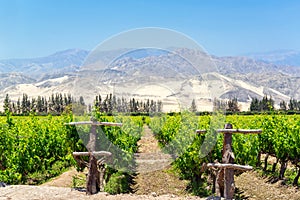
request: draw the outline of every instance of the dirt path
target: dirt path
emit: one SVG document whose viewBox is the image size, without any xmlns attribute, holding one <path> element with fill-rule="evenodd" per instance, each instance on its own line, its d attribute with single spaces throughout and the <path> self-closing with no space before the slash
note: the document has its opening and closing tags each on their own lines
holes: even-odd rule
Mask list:
<svg viewBox="0 0 300 200">
<path fill-rule="evenodd" d="M 71 188 L 72 186 L 73 177 L 79 174 L 81 172 L 76 172 L 78 171 L 74 168 L 71 168 L 71 169 L 65 172 L 59 176 L 54 178 L 47 182 L 41 185 L 42 186 L 48 186 L 63 187 L 67 187 Z"/>
<path fill-rule="evenodd" d="M 142 200 L 146 199 L 151 200 L 179 200 L 184 199 L 188 200 L 201 199 L 196 197 L 180 197 L 172 195 L 166 194 L 168 195 L 162 195 L 158 196 L 154 195 L 143 195 L 129 194 L 109 195 L 104 192 L 100 192 L 94 195 L 89 196 L 85 194 L 85 192 L 74 190 L 70 188 L 61 187 L 45 186 L 44 187 L 40 186 L 17 185 L 11 186 L 0 188 L 0 200 L 100 200 L 98 199 L 105 200 L 122 200 L 126 199 L 133 200 Z"/>
<path fill-rule="evenodd" d="M 235 178 L 235 182 L 236 186 L 239 190 L 244 198 L 246 198 L 249 200 L 258 200 L 262 199 L 275 200 L 281 199 L 298 200 L 300 199 L 300 191 L 294 187 L 281 185 L 279 180 L 278 182 L 273 184 L 269 183 L 268 179 L 260 177 L 258 173 L 254 171 L 244 173 L 239 176 Z"/>
<path fill-rule="evenodd" d="M 181 195 L 185 195 L 185 189 L 187 185 L 187 182 L 179 179 L 180 178 L 170 171 L 170 164 L 172 161 L 171 157 L 167 154 L 162 153 L 158 145 L 158 143 L 149 127 L 145 125 L 143 135 L 141 139 L 138 143 L 139 147 L 139 151 L 137 155 L 136 154 L 136 159 L 138 166 L 137 170 L 138 174 L 135 180 L 136 184 L 134 188 L 136 194 L 154 194 L 159 195 L 166 194 Z"/>
</svg>

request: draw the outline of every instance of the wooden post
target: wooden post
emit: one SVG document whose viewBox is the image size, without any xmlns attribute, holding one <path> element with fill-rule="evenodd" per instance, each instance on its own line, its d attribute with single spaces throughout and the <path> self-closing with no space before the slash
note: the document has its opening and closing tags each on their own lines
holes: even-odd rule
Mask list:
<svg viewBox="0 0 300 200">
<path fill-rule="evenodd" d="M 91 195 L 96 193 L 100 191 L 99 174 L 99 172 L 97 168 L 97 160 L 94 154 L 92 153 L 91 153 L 89 158 L 88 173 L 86 184 L 86 189 L 87 187 L 86 193 L 89 195 Z M 96 148 L 95 149 L 96 145 L 97 129 L 96 125 L 92 125 L 90 133 L 90 137 L 87 146 L 89 152 L 95 152 Z"/>
<path fill-rule="evenodd" d="M 110 152 L 102 151 L 96 151 L 97 128 L 97 126 L 122 126 L 122 123 L 100 122 L 95 121 L 97 120 L 92 119 L 92 121 L 72 122 L 65 124 L 66 125 L 91 125 L 91 128 L 89 137 L 89 141 L 87 145 L 87 148 L 89 152 L 73 152 L 73 155 L 75 159 L 79 162 L 81 161 L 77 157 L 84 156 L 89 156 L 89 163 L 85 163 L 83 164 L 87 164 L 88 169 L 88 173 L 86 183 L 86 194 L 91 195 L 96 193 L 100 191 L 104 187 L 103 180 L 104 182 L 104 177 L 105 169 L 103 169 L 104 161 L 106 160 L 97 160 L 96 156 L 103 156 L 108 157 L 112 155 Z M 101 165 L 99 168 L 101 169 L 97 169 L 99 165 Z"/>
<path fill-rule="evenodd" d="M 233 179 L 234 171 L 235 170 L 231 169 L 222 168 L 217 175 L 217 179 L 216 192 L 218 196 L 224 197 L 230 199 L 232 193 L 234 192 L 234 181 Z M 235 162 L 234 161 L 234 157 L 231 146 L 232 142 L 232 133 L 225 133 L 224 136 L 222 154 L 222 163 L 226 163 L 226 164 Z M 232 124 L 225 124 L 225 129 L 232 129 Z"/>
<path fill-rule="evenodd" d="M 235 187 L 234 182 L 234 170 L 230 168 L 225 168 L 224 171 L 224 198 L 227 199 L 232 199 L 234 194 Z M 222 159 L 222 163 L 228 164 L 229 163 L 233 163 L 234 161 L 234 155 L 232 151 L 232 133 L 224 133 L 223 153 Z M 232 124 L 225 124 L 225 129 L 232 129 Z"/>
<path fill-rule="evenodd" d="M 97 126 L 93 124 L 91 127 L 89 138 L 89 141 L 87 145 L 87 148 L 89 152 L 94 152 L 96 150 L 96 146 L 97 130 Z"/>
<path fill-rule="evenodd" d="M 228 168 L 244 171 L 250 170 L 254 169 L 250 166 L 246 165 L 230 164 L 214 163 L 208 163 L 206 166 L 209 168 L 219 168 L 221 169 Z"/>
<path fill-rule="evenodd" d="M 86 189 L 86 194 L 90 195 L 95 194 L 99 191 L 100 191 L 99 182 L 99 173 L 97 167 L 97 160 L 95 156 L 93 155 L 91 155 L 89 159 L 88 173 L 87 178 L 86 185 L 87 191 Z"/>
<path fill-rule="evenodd" d="M 223 197 L 226 199 L 233 199 L 235 187 L 234 182 L 234 169 L 243 171 L 252 169 L 252 167 L 233 164 L 234 162 L 234 155 L 232 151 L 232 134 L 238 133 L 247 134 L 255 134 L 260 133 L 263 131 L 259 129 L 248 130 L 240 129 L 232 129 L 232 124 L 225 124 L 225 125 L 224 129 L 221 129 L 215 130 L 219 133 L 223 133 L 224 135 L 222 155 L 222 163 L 208 163 L 206 167 L 211 168 L 219 169 L 219 172 L 217 173 L 216 182 L 217 182 L 215 187 L 217 196 Z M 196 132 L 201 134 L 206 132 L 203 130 L 197 130 Z"/>
</svg>

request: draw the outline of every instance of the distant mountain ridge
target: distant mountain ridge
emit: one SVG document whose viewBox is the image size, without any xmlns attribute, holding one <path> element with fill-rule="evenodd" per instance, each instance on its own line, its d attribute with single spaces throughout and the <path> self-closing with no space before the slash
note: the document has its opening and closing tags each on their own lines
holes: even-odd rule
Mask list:
<svg viewBox="0 0 300 200">
<path fill-rule="evenodd" d="M 45 77 L 44 76 L 64 74 L 64 73 L 73 72 L 80 67 L 82 63 L 86 57 L 88 55 L 89 51 L 78 49 L 67 49 L 69 50 L 60 51 L 48 56 L 38 58 L 26 59 L 14 59 L 0 60 L 0 73 L 12 73 L 10 72 L 19 73 L 23 73 L 23 75 L 39 80 Z"/>
<path fill-rule="evenodd" d="M 273 51 L 261 53 L 246 54 L 245 56 L 246 56 L 253 59 L 267 62 L 272 63 L 278 65 L 291 66 L 295 66 L 300 67 L 300 51 L 290 50 L 276 50 L 278 51 Z"/>
<path fill-rule="evenodd" d="M 293 50 L 280 50 L 264 53 L 253 53 L 242 56 L 232 56 L 222 57 L 212 56 L 212 59 L 215 61 L 222 72 L 240 72 L 238 73 L 251 72 L 272 71 L 274 70 L 292 74 L 299 71 L 295 66 L 300 66 L 300 52 Z M 34 75 L 47 74 L 51 74 L 55 70 L 63 72 L 73 72 L 81 66 L 89 53 L 89 51 L 80 49 L 67 49 L 69 50 L 60 51 L 45 57 L 20 59 L 4 59 L 0 60 L 0 73 L 9 73 L 13 72 L 31 76 Z M 166 54 L 165 52 L 161 50 L 155 52 L 152 50 L 147 49 L 136 51 L 129 56 L 136 59 L 153 56 L 160 56 Z M 224 64 L 228 69 L 224 70 Z"/>
<path fill-rule="evenodd" d="M 207 97 L 209 91 L 203 87 L 203 78 L 208 81 L 207 85 L 222 82 L 226 90 L 222 91 L 216 91 L 221 99 L 227 99 L 237 97 L 239 102 L 245 105 L 245 111 L 253 97 L 261 98 L 265 95 L 271 96 L 278 103 L 283 100 L 287 101 L 291 98 L 300 99 L 300 67 L 290 66 L 288 60 L 296 58 L 297 53 L 286 53 L 284 57 L 278 57 L 276 61 L 276 56 L 256 55 L 233 57 L 223 57 L 211 56 L 212 61 L 216 64 L 217 71 L 206 74 L 201 74 L 202 78 L 182 81 L 179 76 L 176 78 L 176 72 L 183 74 L 191 74 L 195 73 L 192 68 L 179 59 L 163 51 L 157 52 L 148 49 L 148 50 L 134 52 L 119 58 L 113 62 L 109 69 L 105 71 L 105 79 L 108 81 L 115 79 L 121 84 L 124 76 L 129 83 L 128 87 L 122 85 L 123 89 L 133 90 L 133 84 L 144 84 L 148 79 L 160 82 L 168 81 L 176 86 L 177 93 L 178 97 L 185 96 L 190 89 L 196 95 L 189 98 L 197 98 L 198 103 L 203 110 L 209 107 L 201 106 L 205 102 L 211 102 Z M 0 102 L 3 102 L 6 92 L 15 99 L 23 93 L 27 93 L 31 96 L 43 95 L 47 96 L 53 93 L 59 92 L 66 93 L 74 93 L 74 81 L 78 70 L 89 54 L 89 51 L 78 49 L 68 49 L 70 50 L 61 51 L 45 57 L 29 59 L 14 59 L 0 60 Z M 109 90 L 103 85 L 92 88 L 100 93 Z M 87 81 L 98 80 L 101 75 L 91 73 Z M 186 49 L 179 49 L 180 52 L 187 55 L 192 55 L 194 51 Z M 135 94 L 141 98 L 145 98 L 150 95 L 148 91 Z M 166 98 L 166 104 L 172 105 L 172 100 Z M 146 78 L 138 78 L 141 70 Z M 280 65 L 274 63 L 285 60 L 285 64 Z M 130 82 L 130 78 L 136 82 Z M 159 93 L 153 96 L 159 97 Z M 200 94 L 203 89 L 204 93 Z"/>
</svg>

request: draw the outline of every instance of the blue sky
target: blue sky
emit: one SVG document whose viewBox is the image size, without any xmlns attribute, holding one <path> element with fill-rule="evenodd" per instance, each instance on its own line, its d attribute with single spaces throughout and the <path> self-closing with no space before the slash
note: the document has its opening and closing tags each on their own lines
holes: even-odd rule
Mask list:
<svg viewBox="0 0 300 200">
<path fill-rule="evenodd" d="M 220 56 L 229 55 L 237 55 L 254 52 L 263 52 L 282 49 L 300 50 L 300 1 L 294 0 L 272 0 L 180 0 L 104 0 L 0 0 L 0 59 L 34 57 L 45 56 L 61 50 L 76 48 L 91 50 L 104 40 L 117 33 L 131 29 L 145 27 L 159 27 L 172 29 L 184 33 L 198 42 L 209 53 Z"/>
</svg>

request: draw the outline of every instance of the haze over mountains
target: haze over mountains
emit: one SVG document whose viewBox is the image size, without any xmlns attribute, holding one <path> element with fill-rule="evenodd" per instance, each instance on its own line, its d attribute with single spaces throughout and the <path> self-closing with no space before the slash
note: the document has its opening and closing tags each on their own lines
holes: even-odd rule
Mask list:
<svg viewBox="0 0 300 200">
<path fill-rule="evenodd" d="M 246 56 L 226 57 L 211 56 L 212 61 L 216 66 L 217 70 L 195 76 L 195 69 L 182 59 L 166 52 L 165 51 L 140 51 L 134 54 L 123 56 L 114 61 L 109 68 L 98 73 L 88 73 L 86 81 L 95 82 L 96 79 L 100 84 L 92 85 L 93 88 L 86 87 L 84 95 L 88 95 L 89 90 L 103 94 L 111 89 L 105 83 L 114 81 L 114 85 L 119 89 L 113 91 L 124 95 L 124 91 L 136 91 L 128 95 L 135 95 L 136 98 L 146 98 L 163 99 L 164 107 L 169 110 L 175 110 L 176 99 L 181 99 L 187 105 L 195 98 L 199 110 L 211 110 L 212 100 L 212 96 L 216 96 L 222 99 L 228 99 L 236 97 L 241 104 L 243 110 L 248 110 L 249 104 L 253 97 L 261 98 L 265 95 L 271 95 L 278 105 L 281 100 L 289 101 L 290 98 L 300 99 L 300 53 L 295 51 L 279 51 L 261 54 L 250 54 Z M 69 93 L 73 94 L 77 92 L 74 82 L 82 64 L 90 52 L 78 49 L 70 49 L 64 51 L 58 52 L 46 57 L 30 59 L 16 59 L 0 60 L 0 102 L 3 102 L 6 92 L 14 101 L 24 93 L 32 97 L 40 95 L 43 96 L 48 96 L 52 93 Z M 188 49 L 178 49 L 181 53 L 188 56 L 193 54 L 193 51 Z M 169 89 L 160 85 L 170 85 Z"/>
<path fill-rule="evenodd" d="M 254 59 L 257 60 L 265 61 L 271 63 L 279 65 L 292 66 L 300 66 L 300 53 L 299 51 L 291 50 L 279 50 L 275 51 L 267 52 L 263 53 L 259 53 L 247 54 L 246 56 Z"/>
</svg>

